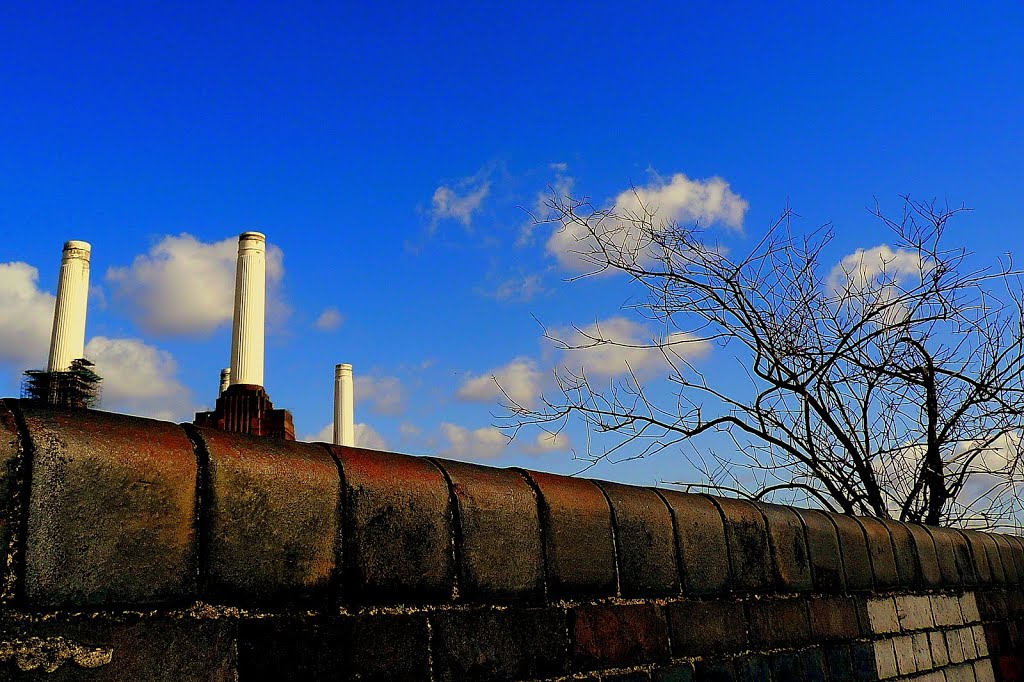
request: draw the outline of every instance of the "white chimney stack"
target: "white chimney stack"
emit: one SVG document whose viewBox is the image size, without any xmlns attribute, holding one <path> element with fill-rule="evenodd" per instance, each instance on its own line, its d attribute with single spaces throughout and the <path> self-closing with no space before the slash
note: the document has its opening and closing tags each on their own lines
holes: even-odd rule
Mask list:
<svg viewBox="0 0 1024 682">
<path fill-rule="evenodd" d="M 264 354 L 266 266 L 265 258 L 266 238 L 264 234 L 256 232 L 244 232 L 239 237 L 235 289 L 230 371 L 230 385 L 245 384 L 264 386 Z"/>
<path fill-rule="evenodd" d="M 54 314 L 48 368 L 49 372 L 64 372 L 70 369 L 72 361 L 84 357 L 85 333 L 89 282 L 89 276 L 91 245 L 83 241 L 69 241 L 64 244 Z"/>
<path fill-rule="evenodd" d="M 337 364 L 335 371 L 335 401 L 334 424 L 334 443 L 338 445 L 355 446 L 353 373 L 351 364 Z"/>
<path fill-rule="evenodd" d="M 220 378 L 219 395 L 223 395 L 224 391 L 227 389 L 230 384 L 230 378 L 231 372 L 230 368 L 223 368 L 220 373 Z"/>
</svg>

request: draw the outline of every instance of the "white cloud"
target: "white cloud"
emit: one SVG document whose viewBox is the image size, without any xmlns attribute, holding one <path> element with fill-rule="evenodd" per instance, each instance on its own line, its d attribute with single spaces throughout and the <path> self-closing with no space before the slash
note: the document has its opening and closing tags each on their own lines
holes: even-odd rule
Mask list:
<svg viewBox="0 0 1024 682">
<path fill-rule="evenodd" d="M 692 180 L 682 173 L 676 173 L 667 182 L 659 176 L 650 184 L 623 191 L 615 198 L 611 211 L 614 215 L 626 217 L 635 214 L 643 216 L 649 211 L 655 214 L 654 229 L 661 223 L 698 221 L 705 224 L 720 224 L 741 232 L 749 203 L 731 189 L 729 183 L 720 177 L 714 177 L 704 180 Z M 585 226 L 571 223 L 563 226 L 553 232 L 547 243 L 547 250 L 568 270 L 587 271 L 593 266 L 580 254 L 590 252 L 597 247 Z M 607 219 L 590 223 L 601 242 L 623 253 L 634 253 L 642 257 L 647 246 L 642 231 L 628 222 Z"/>
<path fill-rule="evenodd" d="M 535 404 L 541 392 L 542 373 L 534 360 L 520 356 L 507 364 L 493 369 L 481 376 L 470 375 L 458 389 L 456 396 L 463 400 L 479 402 L 489 402 L 497 400 L 505 400 L 506 396 L 522 406 L 531 406 Z"/>
<path fill-rule="evenodd" d="M 920 279 L 929 269 L 927 264 L 918 252 L 902 249 L 893 249 L 885 244 L 867 249 L 858 249 L 853 253 L 846 256 L 832 269 L 828 279 L 828 286 L 833 293 L 856 293 L 879 289 L 899 283 L 909 277 Z"/>
<path fill-rule="evenodd" d="M 454 424 L 445 422 L 441 424 L 441 431 L 448 444 L 440 453 L 444 456 L 465 460 L 481 460 L 492 459 L 498 456 L 508 444 L 509 440 L 501 431 L 494 427 L 485 427 L 473 430 Z"/>
<path fill-rule="evenodd" d="M 532 245 L 534 232 L 539 224 L 550 221 L 553 216 L 548 204 L 554 194 L 555 198 L 560 201 L 568 200 L 572 195 L 575 182 L 574 178 L 565 174 L 569 164 L 561 163 L 550 164 L 550 168 L 556 171 L 556 177 L 546 189 L 537 193 L 533 206 L 529 209 L 530 217 L 529 221 L 522 225 L 515 246 L 520 247 Z"/>
<path fill-rule="evenodd" d="M 441 220 L 452 219 L 459 221 L 467 228 L 471 226 L 474 213 L 479 210 L 484 200 L 488 196 L 490 189 L 489 171 L 485 169 L 473 176 L 467 177 L 452 185 L 441 185 L 435 191 L 432 198 L 431 214 L 431 232 Z"/>
<path fill-rule="evenodd" d="M 0 361 L 26 365 L 42 368 L 48 356 L 50 335 L 52 326 L 55 296 L 38 288 L 38 269 L 23 262 L 0 263 Z"/>
<path fill-rule="evenodd" d="M 102 378 L 102 407 L 106 409 L 176 421 L 190 416 L 190 392 L 176 378 L 177 364 L 170 353 L 147 344 L 139 339 L 92 337 L 85 347 L 86 357 L 95 363 L 97 372 Z"/>
<path fill-rule="evenodd" d="M 323 331 L 328 331 L 336 329 L 340 327 L 344 321 L 344 317 L 335 306 L 326 307 L 314 323 L 314 327 Z"/>
<path fill-rule="evenodd" d="M 380 377 L 371 375 L 355 375 L 354 398 L 358 405 L 366 404 L 372 412 L 377 414 L 392 415 L 401 414 L 405 410 L 406 390 L 398 378 L 389 376 Z"/>
<path fill-rule="evenodd" d="M 659 369 L 668 367 L 662 347 L 671 359 L 678 357 L 690 361 L 706 357 L 711 351 L 711 343 L 683 332 L 675 332 L 665 336 L 656 335 L 643 325 L 623 317 L 613 317 L 581 328 L 554 330 L 551 334 L 567 347 L 563 352 L 563 364 L 571 369 L 582 368 L 589 376 L 611 378 L 627 374 L 631 370 L 639 376 L 650 375 Z"/>
<path fill-rule="evenodd" d="M 209 334 L 220 325 L 231 322 L 237 250 L 237 236 L 212 243 L 201 242 L 191 235 L 183 233 L 177 236 L 166 236 L 145 254 L 136 257 L 130 267 L 110 267 L 105 278 L 114 289 L 114 298 L 146 332 L 161 335 Z M 283 253 L 280 248 L 270 245 L 267 251 L 268 317 L 280 316 L 283 305 L 278 287 L 284 276 Z"/>
<path fill-rule="evenodd" d="M 546 291 L 540 274 L 530 274 L 507 279 L 501 282 L 493 292 L 489 292 L 488 295 L 499 301 L 508 301 L 527 302 Z"/>
<path fill-rule="evenodd" d="M 551 433 L 543 431 L 537 435 L 534 442 L 527 445 L 523 448 L 526 453 L 540 455 L 556 452 L 564 452 L 570 450 L 572 446 L 570 438 L 565 433 Z"/>
<path fill-rule="evenodd" d="M 367 424 L 363 423 L 355 423 L 355 447 L 384 451 L 389 449 L 386 441 L 377 431 Z M 316 442 L 333 443 L 334 439 L 334 427 L 333 422 L 323 427 L 317 434 L 306 437 L 304 440 L 308 442 Z"/>
</svg>

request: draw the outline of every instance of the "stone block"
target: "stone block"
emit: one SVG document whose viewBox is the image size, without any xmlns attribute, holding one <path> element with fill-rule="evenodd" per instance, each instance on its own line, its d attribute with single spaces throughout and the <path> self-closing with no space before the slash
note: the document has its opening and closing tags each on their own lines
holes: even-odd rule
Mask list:
<svg viewBox="0 0 1024 682">
<path fill-rule="evenodd" d="M 604 482 L 598 482 L 610 502 L 615 522 L 615 534 L 620 588 L 623 597 L 678 594 L 680 590 L 679 573 L 672 516 L 661 496 L 654 489 Z"/>
<path fill-rule="evenodd" d="M 515 471 L 444 460 L 434 460 L 448 475 L 457 505 L 457 540 L 461 543 L 455 555 L 459 558 L 460 598 L 471 600 L 541 599 L 543 592 L 543 557 L 538 504 L 533 489 L 524 477 Z"/>
<path fill-rule="evenodd" d="M 212 429 L 189 427 L 208 453 L 208 476 L 201 494 L 204 506 L 200 519 L 205 522 L 206 566 L 205 596 L 212 601 L 240 601 L 244 603 L 283 603 L 291 601 L 327 601 L 332 584 L 340 529 L 340 476 L 336 462 L 321 445 L 231 433 Z"/>
<path fill-rule="evenodd" d="M 944 632 L 946 640 L 950 664 L 957 664 L 962 663 L 965 659 L 965 653 L 961 639 L 960 630 L 948 630 Z"/>
<path fill-rule="evenodd" d="M 953 627 L 963 625 L 963 618 L 959 604 L 959 598 L 954 596 L 948 595 L 937 594 L 930 597 L 933 617 L 935 624 L 940 627 Z"/>
<path fill-rule="evenodd" d="M 661 493 L 672 512 L 675 521 L 676 537 L 683 569 L 685 593 L 693 595 L 719 594 L 729 591 L 730 568 L 724 523 L 717 507 L 708 497 L 663 489 Z"/>
<path fill-rule="evenodd" d="M 912 642 L 917 671 L 925 671 L 930 670 L 935 667 L 931 652 L 928 632 L 919 632 L 912 635 Z"/>
<path fill-rule="evenodd" d="M 776 590 L 783 592 L 807 591 L 813 588 L 809 554 L 803 524 L 800 518 L 792 508 L 773 504 L 755 503 L 765 518 L 772 552 Z"/>
<path fill-rule="evenodd" d="M 835 640 L 851 640 L 860 636 L 860 630 L 854 598 L 842 596 L 822 596 L 809 599 L 809 609 L 811 632 L 813 641 L 820 643 Z"/>
<path fill-rule="evenodd" d="M 968 624 L 975 623 L 981 620 L 978 608 L 977 598 L 975 592 L 968 592 L 959 597 L 959 605 L 963 618 L 963 622 Z"/>
<path fill-rule="evenodd" d="M 988 534 L 970 530 L 961 530 L 960 532 L 967 540 L 970 546 L 979 579 L 979 584 L 984 585 L 995 584 L 1000 585 L 1005 584 L 1005 576 L 998 554 L 998 549 Z"/>
<path fill-rule="evenodd" d="M 528 471 L 529 477 L 540 492 L 541 512 L 549 594 L 552 598 L 582 596 L 612 596 L 616 594 L 615 560 L 611 510 L 605 496 L 599 487 L 589 480 Z"/>
<path fill-rule="evenodd" d="M 949 664 L 949 654 L 945 638 L 940 630 L 928 632 L 929 643 L 934 667 L 940 668 Z"/>
<path fill-rule="evenodd" d="M 673 652 L 674 657 L 693 657 L 732 652 L 742 650 L 747 643 L 744 608 L 742 603 L 735 601 L 705 601 L 689 600 L 667 604 Z"/>
<path fill-rule="evenodd" d="M 913 644 L 913 640 L 911 635 L 900 635 L 893 638 L 892 643 L 894 648 L 899 674 L 904 675 L 910 675 L 918 671 Z"/>
<path fill-rule="evenodd" d="M 343 568 L 341 591 L 345 601 L 376 604 L 432 602 L 450 598 L 454 582 L 453 532 L 448 485 L 441 471 L 427 459 L 341 446 L 332 446 L 333 453 L 342 466 L 344 487 L 343 524 L 341 535 Z"/>
<path fill-rule="evenodd" d="M 651 678 L 655 682 L 693 682 L 693 676 L 694 672 L 692 664 L 688 663 L 681 663 L 679 664 L 660 667 L 653 672 Z"/>
<path fill-rule="evenodd" d="M 985 629 L 980 625 L 974 625 L 971 629 L 973 635 L 973 639 L 978 657 L 987 657 L 989 654 L 987 639 Z"/>
<path fill-rule="evenodd" d="M 973 629 L 972 627 L 966 627 L 959 630 L 960 640 L 964 655 L 964 660 L 969 661 L 978 658 L 979 654 L 976 644 Z"/>
<path fill-rule="evenodd" d="M 873 634 L 890 634 L 900 632 L 900 624 L 895 602 L 893 597 L 880 597 L 868 600 L 867 605 L 870 626 Z"/>
<path fill-rule="evenodd" d="M 825 650 L 826 660 L 830 676 L 831 682 L 855 682 L 857 679 L 854 674 L 850 648 L 845 642 L 827 647 Z"/>
<path fill-rule="evenodd" d="M 572 612 L 571 624 L 574 667 L 580 670 L 617 667 L 627 667 L 668 661 L 669 655 L 668 625 L 662 608 L 656 604 L 630 604 L 626 605 L 601 604 L 576 607 Z"/>
<path fill-rule="evenodd" d="M 816 591 L 827 593 L 845 592 L 845 576 L 837 532 L 834 524 L 824 513 L 814 510 L 801 510 L 797 510 L 805 523 L 812 570 Z"/>
<path fill-rule="evenodd" d="M 197 464 L 193 446 L 183 430 L 175 424 L 95 411 L 52 408 L 21 401 L 17 403 L 27 427 L 32 465 L 31 486 L 24 560 L 24 595 L 33 606 L 97 607 L 108 604 L 155 604 L 192 599 L 196 596 L 197 546 L 195 529 Z"/>
<path fill-rule="evenodd" d="M 750 502 L 727 498 L 714 498 L 715 503 L 721 508 L 724 521 L 730 559 L 732 585 L 737 591 L 748 592 L 762 591 L 772 585 L 774 578 L 771 553 L 768 544 L 766 524 L 764 518 L 758 509 Z"/>
<path fill-rule="evenodd" d="M 973 664 L 976 682 L 995 682 L 995 675 L 991 661 L 984 659 L 973 662 L 975 663 Z"/>
<path fill-rule="evenodd" d="M 1007 536 L 1000 534 L 989 534 L 997 549 L 1005 575 L 1006 584 L 1011 585 L 1017 585 L 1021 582 L 1015 549 L 1018 546 L 1014 542 L 1012 546 Z"/>
<path fill-rule="evenodd" d="M 802 598 L 793 599 L 759 599 L 748 602 L 749 621 L 751 645 L 754 649 L 803 644 L 810 639 L 810 628 L 807 599 Z"/>
<path fill-rule="evenodd" d="M 801 663 L 804 675 L 803 682 L 829 682 L 829 676 L 824 651 L 821 647 L 812 647 L 801 651 Z"/>
<path fill-rule="evenodd" d="M 829 513 L 829 517 L 836 526 L 842 555 L 846 588 L 850 591 L 870 591 L 873 587 L 873 575 L 871 562 L 865 534 L 861 526 L 852 516 L 841 514 L 835 514 Z"/>
<path fill-rule="evenodd" d="M 530 679 L 554 677 L 568 672 L 568 646 L 565 611 L 556 608 L 538 609 L 512 608 L 501 610 L 446 611 L 431 615 L 434 675 L 436 680 L 497 680 Z"/>
<path fill-rule="evenodd" d="M 874 581 L 877 589 L 881 590 L 893 588 L 899 585 L 899 579 L 893 547 L 892 539 L 886 526 L 876 519 L 864 517 L 855 517 L 865 533 L 873 571 Z"/>
<path fill-rule="evenodd" d="M 928 595 L 897 595 L 895 599 L 896 606 L 901 628 L 905 632 L 934 628 L 931 601 Z"/>
<path fill-rule="evenodd" d="M 872 642 L 855 642 L 850 644 L 851 660 L 855 679 L 859 682 L 869 680 L 873 682 L 879 678 L 879 674 L 877 670 L 874 647 Z M 893 658 L 894 663 L 894 654 L 892 654 Z"/>
<path fill-rule="evenodd" d="M 740 657 L 734 661 L 734 665 L 736 672 L 736 678 L 738 682 L 761 682 L 771 679 L 771 672 L 770 659 L 765 655 L 755 654 L 753 655 Z"/>
<path fill-rule="evenodd" d="M 772 675 L 772 679 L 777 680 L 792 680 L 794 681 L 803 679 L 803 669 L 800 654 L 795 652 L 778 652 L 771 655 L 770 660 Z"/>
<path fill-rule="evenodd" d="M 973 665 L 968 663 L 947 667 L 944 671 L 947 682 L 976 682 Z"/>
</svg>

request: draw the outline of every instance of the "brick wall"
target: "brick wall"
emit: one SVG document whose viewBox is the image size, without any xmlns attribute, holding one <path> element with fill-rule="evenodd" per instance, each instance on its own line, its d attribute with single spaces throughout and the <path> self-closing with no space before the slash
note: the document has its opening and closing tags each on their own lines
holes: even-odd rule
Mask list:
<svg viewBox="0 0 1024 682">
<path fill-rule="evenodd" d="M 0 546 L 7 548 L 0 573 L 0 680 L 378 680 L 569 679 L 612 680 L 1024 680 L 1024 544 L 1016 537 L 915 526 L 714 497 L 357 449 L 262 439 L 100 412 L 57 411 L 14 400 L 0 401 Z"/>
</svg>

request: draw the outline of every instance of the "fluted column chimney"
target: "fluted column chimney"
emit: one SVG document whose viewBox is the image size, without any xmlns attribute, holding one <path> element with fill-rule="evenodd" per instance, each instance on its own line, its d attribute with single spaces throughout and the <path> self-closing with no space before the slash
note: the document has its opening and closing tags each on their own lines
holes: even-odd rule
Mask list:
<svg viewBox="0 0 1024 682">
<path fill-rule="evenodd" d="M 218 396 L 223 395 L 223 394 L 230 384 L 230 378 L 231 372 L 230 368 L 223 368 L 220 373 L 220 382 Z"/>
<path fill-rule="evenodd" d="M 334 444 L 350 446 L 355 446 L 354 415 L 354 400 L 353 373 L 351 364 L 337 364 L 335 371 L 335 403 L 334 426 Z"/>
<path fill-rule="evenodd" d="M 241 384 L 263 386 L 264 378 L 264 363 L 266 279 L 266 236 L 257 232 L 245 232 L 239 236 L 235 289 L 230 371 L 230 385 Z"/>
<path fill-rule="evenodd" d="M 89 277 L 91 245 L 83 241 L 69 241 L 64 244 L 54 314 L 48 368 L 48 372 L 67 372 L 70 368 L 72 361 L 84 357 L 85 332 L 89 286 Z"/>
</svg>

